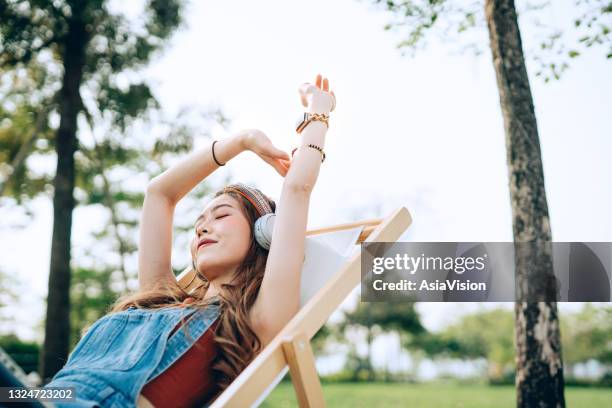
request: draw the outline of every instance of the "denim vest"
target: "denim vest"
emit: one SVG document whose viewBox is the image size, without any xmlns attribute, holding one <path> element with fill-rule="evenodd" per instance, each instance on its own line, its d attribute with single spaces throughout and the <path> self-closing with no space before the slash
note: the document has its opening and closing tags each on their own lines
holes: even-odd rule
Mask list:
<svg viewBox="0 0 612 408">
<path fill-rule="evenodd" d="M 70 355 L 65 365 L 45 387 L 75 387 L 76 402 L 54 402 L 55 407 L 101 407 L 115 408 L 136 407 L 135 402 L 145 384 L 160 374 L 181 357 L 214 322 L 219 315 L 220 309 L 218 298 L 214 303 L 202 308 L 173 306 L 160 309 L 140 309 L 133 306 L 121 312 L 105 315 L 94 323 L 80 340 Z M 183 318 L 187 321 L 168 338 L 169 333 Z M 184 333 L 187 328 L 189 337 Z"/>
</svg>

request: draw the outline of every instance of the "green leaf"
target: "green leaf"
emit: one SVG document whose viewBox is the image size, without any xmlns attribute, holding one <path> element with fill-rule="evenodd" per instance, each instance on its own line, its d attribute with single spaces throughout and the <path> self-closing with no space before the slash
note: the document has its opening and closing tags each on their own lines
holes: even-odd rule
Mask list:
<svg viewBox="0 0 612 408">
<path fill-rule="evenodd" d="M 571 58 L 574 58 L 580 55 L 581 54 L 577 51 L 575 50 L 571 50 L 568 52 L 568 56 Z"/>
</svg>

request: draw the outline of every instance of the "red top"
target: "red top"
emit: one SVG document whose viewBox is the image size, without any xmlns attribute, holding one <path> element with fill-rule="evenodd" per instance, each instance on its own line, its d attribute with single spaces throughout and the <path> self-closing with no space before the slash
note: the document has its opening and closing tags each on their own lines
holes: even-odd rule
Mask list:
<svg viewBox="0 0 612 408">
<path fill-rule="evenodd" d="M 211 362 L 219 350 L 213 339 L 213 332 L 219 321 L 215 321 L 182 356 L 164 371 L 144 386 L 140 393 L 156 407 L 185 407 L 202 406 L 212 397 L 217 390 L 211 374 Z M 180 321 L 170 334 L 171 335 L 184 323 Z M 190 298 L 184 303 L 191 303 Z"/>
</svg>

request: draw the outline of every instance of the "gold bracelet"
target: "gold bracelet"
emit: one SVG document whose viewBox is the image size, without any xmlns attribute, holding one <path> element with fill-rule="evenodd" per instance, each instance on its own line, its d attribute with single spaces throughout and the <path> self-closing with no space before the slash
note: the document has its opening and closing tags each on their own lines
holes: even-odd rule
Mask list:
<svg viewBox="0 0 612 408">
<path fill-rule="evenodd" d="M 313 113 L 311 117 L 310 118 L 311 121 L 317 120 L 325 123 L 328 129 L 329 129 L 329 115 L 322 113 Z"/>
</svg>

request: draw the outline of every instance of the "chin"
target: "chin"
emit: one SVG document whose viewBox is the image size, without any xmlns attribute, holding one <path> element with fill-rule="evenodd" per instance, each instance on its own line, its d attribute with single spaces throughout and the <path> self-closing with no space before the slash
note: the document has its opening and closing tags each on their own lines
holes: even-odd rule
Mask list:
<svg viewBox="0 0 612 408">
<path fill-rule="evenodd" d="M 196 266 L 200 273 L 209 278 L 208 274 L 205 272 L 215 265 L 215 263 L 211 261 L 210 257 L 197 257 L 195 261 Z"/>
<path fill-rule="evenodd" d="M 209 266 L 209 262 L 206 260 L 201 260 L 200 262 L 198 258 L 196 258 L 195 262 L 196 266 L 199 271 L 203 271 L 207 269 Z"/>
</svg>

